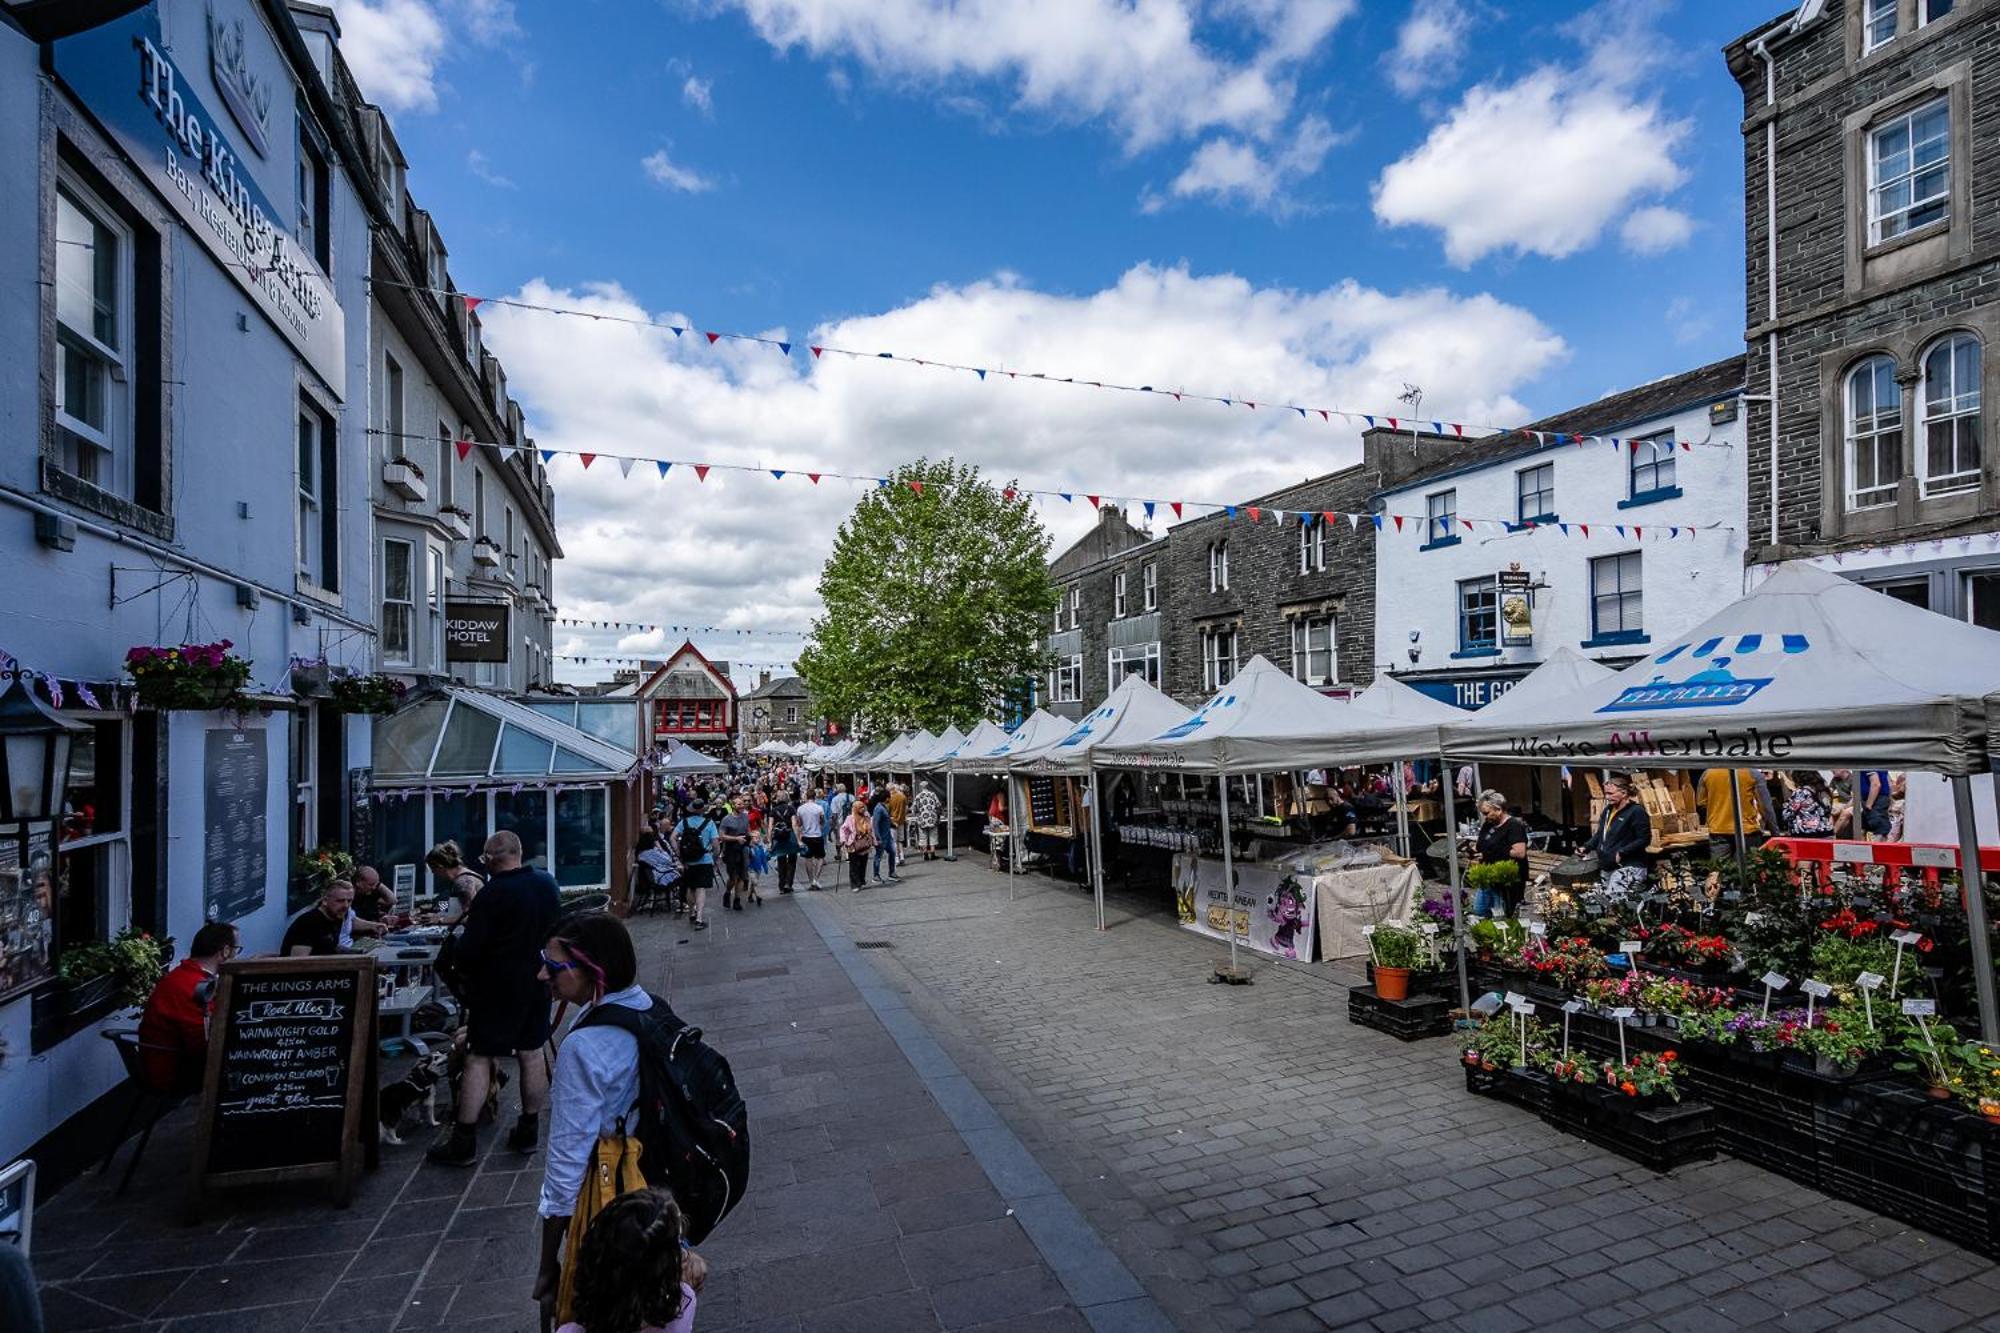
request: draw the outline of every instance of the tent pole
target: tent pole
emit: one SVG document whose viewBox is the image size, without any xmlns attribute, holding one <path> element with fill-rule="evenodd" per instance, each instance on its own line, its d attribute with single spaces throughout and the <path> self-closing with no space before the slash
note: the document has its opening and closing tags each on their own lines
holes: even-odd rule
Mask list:
<svg viewBox="0 0 2000 1333">
<path fill-rule="evenodd" d="M 1470 1017 L 1469 975 L 1466 954 L 1468 941 L 1466 917 L 1467 911 L 1461 887 L 1460 863 L 1457 836 L 1455 783 L 1441 757 L 1440 766 L 1447 776 L 1440 784 L 1444 797 L 1447 828 L 1449 877 L 1455 936 L 1457 943 L 1457 970 L 1462 1014 Z"/>
<path fill-rule="evenodd" d="M 1003 773 L 1001 781 L 1008 814 L 1008 887 L 1010 904 L 1015 899 L 1015 875 L 1020 853 L 1020 838 L 1018 832 L 1018 819 L 1013 782 L 1010 775 Z"/>
<path fill-rule="evenodd" d="M 1412 857 L 1407 788 L 1404 762 L 1399 759 L 1393 764 L 1393 794 L 1396 802 L 1399 849 L 1399 854 L 1406 858 Z"/>
<path fill-rule="evenodd" d="M 943 859 L 948 862 L 955 862 L 955 770 L 947 764 L 946 773 L 944 817 L 946 828 L 946 848 Z"/>
<path fill-rule="evenodd" d="M 1229 941 L 1229 963 L 1225 979 L 1233 981 L 1242 976 L 1238 963 L 1234 905 L 1233 840 L 1230 821 L 1226 774 L 1218 773 L 1224 864 L 1226 925 Z"/>
<path fill-rule="evenodd" d="M 1961 882 L 1969 928 L 1972 959 L 1983 1040 L 1990 1045 L 2000 1042 L 2000 999 L 1996 999 L 1996 985 L 1990 935 L 1983 894 L 1983 877 L 1970 777 L 1955 776 L 1951 779 L 1960 837 Z"/>
<path fill-rule="evenodd" d="M 1093 767 L 1088 774 L 1090 809 L 1089 833 L 1091 862 L 1098 931 L 1103 932 L 1105 927 L 1103 855 L 1099 806 L 1101 798 L 1097 770 Z"/>
<path fill-rule="evenodd" d="M 1747 839 L 1743 825 L 1743 813 L 1740 790 L 1737 779 L 1737 770 L 1727 769 L 1735 832 L 1733 839 L 1739 891 L 1747 888 Z"/>
</svg>

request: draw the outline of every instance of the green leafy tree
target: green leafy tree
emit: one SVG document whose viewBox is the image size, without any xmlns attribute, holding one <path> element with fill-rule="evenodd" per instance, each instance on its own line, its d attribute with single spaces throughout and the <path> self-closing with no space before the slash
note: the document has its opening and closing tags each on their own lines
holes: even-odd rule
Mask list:
<svg viewBox="0 0 2000 1333">
<path fill-rule="evenodd" d="M 837 719 L 855 718 L 878 733 L 912 727 L 970 726 L 1048 666 L 1040 635 L 1058 595 L 1046 567 L 1051 539 L 1024 497 L 982 480 L 977 467 L 922 459 L 895 469 L 885 485 L 866 494 L 840 528 L 817 587 L 825 608 L 796 664 L 820 711 Z"/>
</svg>

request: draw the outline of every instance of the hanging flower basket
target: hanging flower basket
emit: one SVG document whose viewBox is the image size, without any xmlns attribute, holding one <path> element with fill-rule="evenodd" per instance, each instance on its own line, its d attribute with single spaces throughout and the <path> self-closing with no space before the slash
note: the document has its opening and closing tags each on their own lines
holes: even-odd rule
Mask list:
<svg viewBox="0 0 2000 1333">
<path fill-rule="evenodd" d="M 367 674 L 332 678 L 328 692 L 335 708 L 340 712 L 354 714 L 386 714 L 394 712 L 407 694 L 408 687 L 401 679 L 382 673 Z"/>
<path fill-rule="evenodd" d="M 139 646 L 128 650 L 124 670 L 133 678 L 135 699 L 140 706 L 155 709 L 204 711 L 234 706 L 244 702 L 241 693 L 250 680 L 251 662 L 230 653 L 231 641 L 225 640 L 207 644 L 184 644 L 177 647 Z"/>
<path fill-rule="evenodd" d="M 290 681 L 293 694 L 300 698 L 327 698 L 336 678 L 332 667 L 323 660 L 294 659 L 291 666 Z"/>
</svg>

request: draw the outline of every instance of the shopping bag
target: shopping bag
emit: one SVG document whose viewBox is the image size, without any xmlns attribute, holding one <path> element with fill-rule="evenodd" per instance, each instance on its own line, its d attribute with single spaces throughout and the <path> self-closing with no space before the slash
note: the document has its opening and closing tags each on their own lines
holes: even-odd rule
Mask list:
<svg viewBox="0 0 2000 1333">
<path fill-rule="evenodd" d="M 769 869 L 769 855 L 765 846 L 760 843 L 752 843 L 749 848 L 748 858 L 751 871 L 757 875 L 763 875 Z"/>
<path fill-rule="evenodd" d="M 600 1137 L 590 1162 L 566 1234 L 556 1320 L 558 1326 L 573 1320 L 574 1283 L 581 1243 L 592 1222 L 612 1200 L 625 1193 L 648 1186 L 639 1166 L 643 1150 L 640 1140 L 625 1133 L 622 1119 L 617 1133 Z"/>
</svg>

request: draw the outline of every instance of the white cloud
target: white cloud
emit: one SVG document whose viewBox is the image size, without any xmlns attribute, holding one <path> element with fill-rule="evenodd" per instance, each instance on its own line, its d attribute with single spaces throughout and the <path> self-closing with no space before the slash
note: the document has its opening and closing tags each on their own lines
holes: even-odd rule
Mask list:
<svg viewBox="0 0 2000 1333">
<path fill-rule="evenodd" d="M 498 188 L 511 189 L 517 188 L 516 182 L 495 169 L 482 151 L 476 148 L 469 150 L 467 157 L 467 170 L 477 178 Z"/>
<path fill-rule="evenodd" d="M 460 21 L 475 40 L 487 44 L 496 44 L 522 35 L 514 0 L 451 0 L 452 7 Z"/>
<path fill-rule="evenodd" d="M 1417 0 L 1398 31 L 1397 44 L 1384 58 L 1391 85 L 1404 96 L 1415 96 L 1453 83 L 1476 15 L 1466 0 Z"/>
<path fill-rule="evenodd" d="M 1628 249 L 1640 255 L 1656 255 L 1683 245 L 1691 238 L 1694 228 L 1694 220 L 1680 210 L 1652 204 L 1627 215 L 1621 227 L 1621 238 Z"/>
<path fill-rule="evenodd" d="M 333 0 L 341 32 L 340 49 L 365 97 L 391 111 L 429 111 L 437 107 L 436 68 L 446 46 L 447 28 L 434 7 L 425 0 Z"/>
<path fill-rule="evenodd" d="M 681 95 L 685 104 L 705 115 L 712 115 L 712 80 L 706 80 L 690 74 L 683 83 Z"/>
<path fill-rule="evenodd" d="M 1218 129 L 1267 134 L 1287 120 L 1294 100 L 1296 69 L 1355 7 L 1352 0 L 997 0 L 719 0 L 743 12 L 764 41 L 781 50 L 801 49 L 819 59 L 850 59 L 882 79 L 955 93 L 967 79 L 1009 84 L 1020 108 L 1069 119 L 1110 121 L 1133 150 Z M 1214 39 L 1222 34 L 1253 44 L 1242 59 L 1224 53 Z"/>
<path fill-rule="evenodd" d="M 1648 77 L 1664 58 L 1661 38 L 1647 27 L 1649 11 L 1625 0 L 1616 0 L 1577 19 L 1569 31 L 1583 47 L 1580 66 L 1544 65 L 1513 82 L 1476 85 L 1422 144 L 1383 170 L 1374 187 L 1374 214 L 1387 225 L 1426 225 L 1442 230 L 1448 259 L 1466 266 L 1489 253 L 1511 251 L 1563 259 L 1595 243 L 1608 225 L 1638 201 L 1677 189 L 1688 175 L 1675 157 L 1692 127 L 1664 111 Z"/>
<path fill-rule="evenodd" d="M 815 581 L 836 529 L 862 485 L 796 475 L 811 470 L 877 475 L 920 455 L 951 455 L 1027 485 L 1076 488 L 1075 504 L 1046 500 L 1040 513 L 1062 545 L 1092 521 L 1082 494 L 1225 503 L 1350 463 L 1359 455 L 1353 428 L 1268 410 L 1275 401 L 1358 408 L 1392 403 L 1406 380 L 1423 383 L 1436 410 L 1474 421 L 1525 419 L 1517 391 L 1567 355 L 1564 342 L 1527 311 L 1484 295 L 1460 296 L 1437 288 L 1388 293 L 1347 281 L 1314 291 L 1256 287 L 1240 278 L 1140 264 L 1100 291 L 1067 296 L 1038 291 L 1006 276 L 965 286 L 940 286 L 903 307 L 799 332 L 791 359 L 772 348 L 494 306 L 482 309 L 485 331 L 544 446 L 789 469 L 787 478 L 714 472 L 701 484 L 682 466 L 663 482 L 648 463 L 624 477 L 608 458 L 584 473 L 572 458 L 553 464 L 565 558 L 556 582 L 564 615 L 770 628 L 802 628 L 816 611 Z M 1256 411 L 1043 383 L 846 358 L 811 359 L 809 343 L 1225 394 L 1267 404 Z M 673 312 L 648 312 L 616 284 L 557 291 L 537 282 L 516 293 L 522 301 L 683 323 Z M 771 657 L 797 649 L 796 640 L 751 641 L 728 652 Z M 631 651 L 673 646 L 630 638 Z M 608 671 L 580 668 L 566 678 L 594 678 Z"/>
<path fill-rule="evenodd" d="M 1291 140 L 1270 151 L 1242 139 L 1218 138 L 1209 140 L 1199 147 L 1183 170 L 1167 188 L 1174 198 L 1210 197 L 1220 202 L 1231 201 L 1283 213 L 1296 206 L 1287 187 L 1317 172 L 1329 151 L 1344 140 L 1319 116 L 1306 116 L 1301 120 Z M 1165 203 L 1156 195 L 1143 199 L 1144 211 L 1155 212 Z"/>
<path fill-rule="evenodd" d="M 671 160 L 665 148 L 654 151 L 642 160 L 642 167 L 654 182 L 672 189 L 688 193 L 699 193 L 714 189 L 714 181 L 694 170 L 678 165 Z"/>
</svg>

